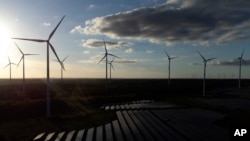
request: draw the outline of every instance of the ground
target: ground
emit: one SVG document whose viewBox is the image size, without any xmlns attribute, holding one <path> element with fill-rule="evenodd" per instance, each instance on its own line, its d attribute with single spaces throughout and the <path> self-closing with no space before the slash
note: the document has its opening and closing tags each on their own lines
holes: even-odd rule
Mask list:
<svg viewBox="0 0 250 141">
<path fill-rule="evenodd" d="M 131 101 L 141 99 L 152 99 L 158 101 L 163 101 L 186 106 L 212 110 L 228 115 L 221 121 L 217 122 L 223 126 L 228 126 L 228 124 L 238 120 L 244 121 L 250 117 L 249 99 L 250 89 L 250 80 L 242 80 L 242 89 L 237 89 L 237 80 L 207 80 L 206 97 L 202 97 L 202 79 L 173 79 L 168 87 L 168 79 L 115 79 L 109 82 L 107 92 L 105 89 L 105 80 L 101 79 L 65 79 L 62 81 L 54 78 L 51 82 L 51 117 L 46 117 L 46 81 L 42 79 L 27 79 L 24 85 L 21 79 L 15 79 L 11 81 L 7 80 L 0 80 L 0 109 L 1 113 L 0 120 L 0 140 L 25 140 L 30 139 L 42 132 L 62 131 L 63 130 L 68 131 L 97 126 L 114 120 L 116 116 L 114 112 L 101 110 L 100 107 L 105 104 L 115 102 Z"/>
</svg>

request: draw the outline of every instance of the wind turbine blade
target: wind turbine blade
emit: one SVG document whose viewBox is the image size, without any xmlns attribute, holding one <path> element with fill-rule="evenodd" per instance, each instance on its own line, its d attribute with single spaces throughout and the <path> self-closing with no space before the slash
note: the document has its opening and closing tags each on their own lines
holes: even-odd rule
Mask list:
<svg viewBox="0 0 250 141">
<path fill-rule="evenodd" d="M 55 50 L 52 44 L 48 42 L 49 45 L 51 49 L 56 57 L 58 61 L 61 65 L 63 69 L 64 69 L 64 68 Z"/>
<path fill-rule="evenodd" d="M 107 54 L 109 55 L 117 58 L 121 58 L 117 56 L 112 54 Z"/>
<path fill-rule="evenodd" d="M 63 62 L 61 62 L 61 66 L 63 70 L 65 70 Z"/>
<path fill-rule="evenodd" d="M 3 69 L 4 69 L 10 65 L 11 64 L 7 64 Z"/>
<path fill-rule="evenodd" d="M 47 42 L 47 40 L 36 39 L 32 39 L 22 38 L 13 38 L 11 39 L 24 40 L 28 41 L 41 42 Z"/>
<path fill-rule="evenodd" d="M 241 55 L 241 59 L 243 57 L 244 53 L 244 48 Z"/>
<path fill-rule="evenodd" d="M 175 56 L 177 57 L 172 57 L 169 59 L 175 59 L 180 57 Z"/>
<path fill-rule="evenodd" d="M 169 54 L 165 51 L 164 51 L 167 57 L 170 58 Z"/>
<path fill-rule="evenodd" d="M 206 61 L 210 61 L 216 59 L 217 57 L 213 58 L 211 58 L 206 60 Z"/>
<path fill-rule="evenodd" d="M 38 54 L 23 54 L 26 55 L 40 55 Z"/>
<path fill-rule="evenodd" d="M 98 64 L 101 62 L 102 62 L 102 61 L 106 56 L 105 54 L 101 60 L 100 60 Z"/>
<path fill-rule="evenodd" d="M 62 61 L 60 61 L 53 59 L 53 61 L 58 62 L 61 66 L 63 70 L 65 70 L 64 65 Z"/>
<path fill-rule="evenodd" d="M 61 61 L 63 62 L 69 57 L 67 56 Z"/>
<path fill-rule="evenodd" d="M 197 51 L 200 56 L 202 57 L 203 61 L 206 61 L 205 57 L 198 51 Z"/>
<path fill-rule="evenodd" d="M 16 46 L 21 53 L 22 54 L 24 54 L 17 44 L 14 42 Z"/>
<path fill-rule="evenodd" d="M 60 62 L 57 60 L 53 59 L 53 61 Z"/>
<path fill-rule="evenodd" d="M 9 57 L 8 56 L 9 65 L 11 62 Z"/>
<path fill-rule="evenodd" d="M 25 55 L 23 55 L 17 65 L 17 68 L 22 60 L 23 60 L 24 56 Z"/>
<path fill-rule="evenodd" d="M 61 23 L 65 16 L 65 14 L 60 21 L 54 29 L 49 36 L 48 40 L 50 40 L 59 26 Z"/>
<path fill-rule="evenodd" d="M 105 46 L 105 52 L 107 53 L 106 43 L 105 42 L 103 38 L 104 48 Z"/>
<path fill-rule="evenodd" d="M 115 56 L 110 63 L 112 64 L 114 62 L 115 58 Z"/>
<path fill-rule="evenodd" d="M 115 70 L 113 64 L 112 63 L 110 64 L 113 70 Z"/>
</svg>

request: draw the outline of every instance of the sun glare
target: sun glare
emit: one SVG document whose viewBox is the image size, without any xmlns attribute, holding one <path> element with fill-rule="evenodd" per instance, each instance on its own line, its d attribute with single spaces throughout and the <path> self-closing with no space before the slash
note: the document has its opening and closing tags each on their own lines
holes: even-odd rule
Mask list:
<svg viewBox="0 0 250 141">
<path fill-rule="evenodd" d="M 10 35 L 10 31 L 7 26 L 3 25 L 5 24 L 0 23 L 0 55 L 1 55 L 0 57 L 7 56 L 9 54 L 11 39 Z"/>
</svg>

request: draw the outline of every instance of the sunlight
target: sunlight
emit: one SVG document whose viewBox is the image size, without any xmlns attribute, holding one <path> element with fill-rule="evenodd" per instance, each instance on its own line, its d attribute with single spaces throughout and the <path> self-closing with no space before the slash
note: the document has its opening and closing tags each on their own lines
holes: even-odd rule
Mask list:
<svg viewBox="0 0 250 141">
<path fill-rule="evenodd" d="M 7 56 L 9 54 L 11 39 L 10 35 L 10 31 L 6 25 L 2 23 L 0 23 L 0 57 L 2 58 L 3 56 Z"/>
</svg>

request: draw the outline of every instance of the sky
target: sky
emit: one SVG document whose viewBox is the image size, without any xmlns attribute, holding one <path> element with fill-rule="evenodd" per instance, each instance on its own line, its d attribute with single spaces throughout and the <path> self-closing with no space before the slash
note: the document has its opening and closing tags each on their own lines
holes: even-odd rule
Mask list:
<svg viewBox="0 0 250 141">
<path fill-rule="evenodd" d="M 65 78 L 105 78 L 105 60 L 98 62 L 103 58 L 105 51 L 103 42 L 105 41 L 108 52 L 109 53 L 119 57 L 114 59 L 113 63 L 114 69 L 112 72 L 112 78 L 168 78 L 168 59 L 166 52 L 172 57 L 179 57 L 171 60 L 171 78 L 202 78 L 204 67 L 202 57 L 196 52 L 198 51 L 207 59 L 218 57 L 215 59 L 207 62 L 207 78 L 238 78 L 239 70 L 239 59 L 244 49 L 242 68 L 242 78 L 250 78 L 250 51 L 249 47 L 250 43 L 250 1 L 242 0 L 160 0 L 129 0 L 125 1 L 117 0 L 109 0 L 109 1 L 97 0 L 0 0 L 0 78 L 9 78 L 10 70 L 8 64 L 8 56 L 11 62 L 18 64 L 22 56 L 16 45 L 26 54 L 40 54 L 36 55 L 25 56 L 25 74 L 26 78 L 46 78 L 46 43 L 42 43 L 20 40 L 16 40 L 11 38 L 26 38 L 47 40 L 63 16 L 65 17 L 53 35 L 50 41 L 54 48 L 60 60 L 68 56 L 64 63 L 65 70 L 63 74 Z M 60 78 L 60 64 L 54 60 L 58 59 L 50 48 L 50 76 L 53 78 Z M 22 78 L 22 61 L 18 66 L 12 65 L 12 78 Z M 113 56 L 108 56 L 108 61 L 113 60 Z"/>
</svg>

